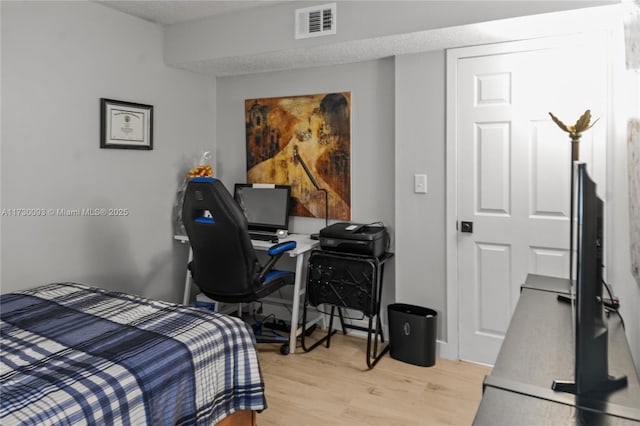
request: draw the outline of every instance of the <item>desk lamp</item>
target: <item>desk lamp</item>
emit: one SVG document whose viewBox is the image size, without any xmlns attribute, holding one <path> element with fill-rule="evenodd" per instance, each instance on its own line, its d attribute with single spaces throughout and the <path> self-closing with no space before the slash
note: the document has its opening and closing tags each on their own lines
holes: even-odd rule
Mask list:
<svg viewBox="0 0 640 426">
<path fill-rule="evenodd" d="M 302 158 L 299 153 L 296 145 L 294 145 L 293 157 L 301 164 L 307 176 L 318 192 L 319 191 L 324 192 L 325 202 L 325 227 L 329 226 L 328 225 L 329 206 L 328 205 L 328 190 L 320 188 L 319 184 L 314 177 L 306 164 Z M 312 234 L 310 239 L 319 239 L 319 234 Z"/>
</svg>

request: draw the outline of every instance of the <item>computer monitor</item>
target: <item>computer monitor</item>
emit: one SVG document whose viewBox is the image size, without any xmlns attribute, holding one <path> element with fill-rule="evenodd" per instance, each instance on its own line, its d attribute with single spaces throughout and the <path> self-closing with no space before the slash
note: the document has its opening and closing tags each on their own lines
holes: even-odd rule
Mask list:
<svg viewBox="0 0 640 426">
<path fill-rule="evenodd" d="M 234 190 L 234 198 L 244 213 L 248 221 L 249 231 L 265 232 L 274 234 L 280 230 L 288 231 L 289 214 L 291 202 L 291 187 L 287 185 L 261 184 L 252 184 L 236 183 Z"/>
</svg>

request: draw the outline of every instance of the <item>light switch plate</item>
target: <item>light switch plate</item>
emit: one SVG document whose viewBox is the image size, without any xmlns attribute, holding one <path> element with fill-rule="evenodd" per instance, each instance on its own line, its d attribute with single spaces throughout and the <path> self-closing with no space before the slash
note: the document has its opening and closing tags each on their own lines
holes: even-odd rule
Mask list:
<svg viewBox="0 0 640 426">
<path fill-rule="evenodd" d="M 414 193 L 426 194 L 427 192 L 427 175 L 425 174 L 415 174 L 414 177 Z"/>
</svg>

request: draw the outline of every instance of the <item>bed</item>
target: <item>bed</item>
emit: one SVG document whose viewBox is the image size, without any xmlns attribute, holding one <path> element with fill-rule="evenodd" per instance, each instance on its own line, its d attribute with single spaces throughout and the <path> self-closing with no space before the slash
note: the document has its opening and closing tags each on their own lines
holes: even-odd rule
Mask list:
<svg viewBox="0 0 640 426">
<path fill-rule="evenodd" d="M 56 283 L 0 296 L 1 334 L 0 363 L 0 424 L 45 424 L 204 425 L 229 424 L 255 424 L 255 412 L 267 408 L 252 330 L 240 319 L 184 306 L 96 288 L 76 283 Z"/>
</svg>

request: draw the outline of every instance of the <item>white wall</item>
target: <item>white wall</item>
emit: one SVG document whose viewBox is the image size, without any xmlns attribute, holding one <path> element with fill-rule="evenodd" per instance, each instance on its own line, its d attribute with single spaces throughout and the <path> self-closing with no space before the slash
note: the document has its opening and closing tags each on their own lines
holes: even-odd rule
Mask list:
<svg viewBox="0 0 640 426">
<path fill-rule="evenodd" d="M 395 167 L 396 227 L 397 231 L 396 256 L 396 301 L 428 307 L 438 312 L 438 338 L 446 341 L 447 319 L 446 303 L 445 196 L 445 150 L 446 146 L 445 131 L 445 51 L 438 51 L 399 56 L 395 58 L 396 92 L 395 140 L 396 162 Z M 414 194 L 412 188 L 414 174 L 427 174 L 428 194 Z"/>
<path fill-rule="evenodd" d="M 393 227 L 394 217 L 393 197 L 394 191 L 394 100 L 394 63 L 393 58 L 338 66 L 218 78 L 216 107 L 218 124 L 216 128 L 218 176 L 231 191 L 235 182 L 246 182 L 246 150 L 244 108 L 244 100 L 248 99 L 350 91 L 352 99 L 351 134 L 351 197 L 352 221 L 366 223 L 373 221 L 383 221 Z M 290 226 L 292 232 L 314 233 L 324 226 L 324 219 L 309 219 L 294 217 Z"/>
<path fill-rule="evenodd" d="M 613 98 L 614 102 L 611 138 L 612 144 L 609 154 L 609 190 L 606 196 L 608 220 L 610 235 L 605 236 L 606 264 L 606 276 L 621 304 L 620 311 L 626 325 L 626 332 L 630 348 L 633 353 L 637 371 L 640 371 L 640 283 L 636 282 L 631 272 L 630 243 L 630 221 L 640 221 L 638 217 L 629 217 L 629 184 L 627 138 L 627 123 L 630 118 L 640 118 L 640 70 L 625 70 L 624 65 L 624 50 L 621 34 L 616 34 L 612 56 L 616 60 L 612 66 L 614 89 Z"/>
<path fill-rule="evenodd" d="M 3 209 L 32 208 L 127 208 L 130 213 L 125 217 L 2 217 L 1 232 L 2 254 L 2 292 L 27 288 L 48 282 L 69 280 L 179 302 L 187 251 L 172 239 L 171 212 L 177 187 L 195 156 L 203 149 L 214 149 L 215 83 L 211 77 L 194 74 L 165 66 L 163 60 L 163 35 L 161 27 L 90 2 L 2 2 L 2 114 L 1 203 Z M 154 105 L 154 149 L 150 151 L 99 149 L 99 101 L 101 97 Z"/>
<path fill-rule="evenodd" d="M 394 62 L 393 57 L 381 60 L 345 65 L 230 77 L 217 78 L 217 161 L 220 178 L 231 191 L 235 182 L 246 182 L 246 152 L 244 110 L 244 100 L 248 99 L 350 91 L 352 100 L 351 133 L 351 195 L 352 221 L 356 223 L 383 221 L 394 235 Z M 324 227 L 324 219 L 293 217 L 290 223 L 290 231 L 300 233 L 313 233 Z M 394 267 L 392 258 L 385 267 L 385 303 L 392 302 L 394 293 Z"/>
</svg>

